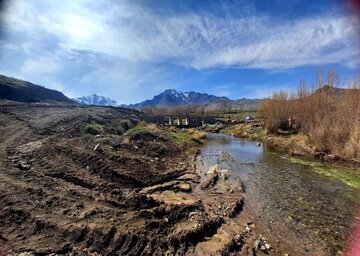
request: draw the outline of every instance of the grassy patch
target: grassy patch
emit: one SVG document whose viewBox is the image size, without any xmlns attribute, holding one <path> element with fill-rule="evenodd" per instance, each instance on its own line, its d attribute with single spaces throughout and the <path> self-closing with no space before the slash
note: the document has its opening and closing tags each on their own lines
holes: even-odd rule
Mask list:
<svg viewBox="0 0 360 256">
<path fill-rule="evenodd" d="M 140 126 L 136 126 L 126 131 L 124 135 L 127 136 L 133 136 L 140 133 L 151 133 L 151 130 L 147 127 Z"/>
<path fill-rule="evenodd" d="M 224 120 L 228 120 L 230 116 L 230 120 L 244 120 L 246 116 L 250 116 L 254 117 L 258 116 L 259 113 L 258 112 L 256 109 L 249 109 L 247 110 L 242 111 L 238 111 L 235 113 L 221 113 L 213 114 L 215 118 L 218 118 Z"/>
<path fill-rule="evenodd" d="M 168 133 L 168 137 L 176 143 L 176 144 L 181 145 L 187 144 L 192 142 L 190 137 L 188 133 L 184 131 L 171 131 Z"/>
<path fill-rule="evenodd" d="M 189 145 L 201 144 L 203 139 L 206 137 L 206 133 L 192 129 L 188 129 L 190 130 L 170 130 L 167 134 L 168 137 L 173 141 L 180 146 Z"/>
<path fill-rule="evenodd" d="M 199 146 L 202 142 L 200 138 L 198 137 L 203 137 L 196 133 L 190 134 L 190 132 L 186 130 L 173 130 L 169 130 L 166 135 L 166 136 L 181 148 L 186 151 L 190 154 L 192 155 L 196 153 Z"/>
<path fill-rule="evenodd" d="M 103 133 L 103 129 L 102 126 L 93 122 L 88 122 L 90 123 L 85 123 L 84 128 L 85 133 L 86 133 L 90 134 L 95 135 Z"/>
<path fill-rule="evenodd" d="M 202 140 L 206 138 L 206 132 L 200 131 L 193 129 L 189 129 L 188 132 L 190 134 L 191 138 L 197 142 L 202 142 Z"/>
<path fill-rule="evenodd" d="M 252 124 L 250 123 L 245 123 L 243 124 L 238 124 L 224 130 L 225 133 L 236 137 L 254 139 L 264 139 L 266 136 L 266 131 L 260 127 L 252 127 Z"/>
<path fill-rule="evenodd" d="M 292 157 L 287 158 L 290 162 L 300 164 L 311 167 L 314 171 L 320 174 L 328 177 L 332 177 L 340 180 L 346 184 L 350 186 L 355 188 L 360 189 L 360 170 L 358 169 L 347 169 L 331 166 L 325 165 L 321 163 L 313 161 L 310 161 Z"/>
<path fill-rule="evenodd" d="M 158 144 L 154 147 L 153 152 L 159 155 L 166 151 L 167 143 L 171 142 L 175 144 L 180 148 L 190 153 L 190 154 L 194 153 L 202 142 L 206 135 L 206 133 L 191 129 L 185 130 L 177 129 L 173 127 L 168 129 L 159 127 L 153 124 L 148 124 L 140 122 L 138 125 L 126 131 L 124 135 L 129 137 L 131 140 L 135 140 L 150 141 L 154 146 L 155 140 Z"/>
</svg>

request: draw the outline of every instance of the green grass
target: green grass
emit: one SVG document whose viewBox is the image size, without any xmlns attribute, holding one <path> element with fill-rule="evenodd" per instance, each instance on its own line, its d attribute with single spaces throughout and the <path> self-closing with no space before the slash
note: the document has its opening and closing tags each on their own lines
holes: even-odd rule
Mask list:
<svg viewBox="0 0 360 256">
<path fill-rule="evenodd" d="M 103 129 L 102 126 L 94 122 L 87 122 L 89 123 L 85 123 L 84 128 L 85 133 L 86 133 L 90 134 L 95 135 L 103 133 Z"/>
<path fill-rule="evenodd" d="M 358 169 L 348 169 L 337 167 L 325 165 L 321 163 L 318 162 L 305 160 L 293 157 L 289 157 L 288 159 L 290 162 L 300 164 L 311 167 L 314 171 L 318 173 L 327 177 L 330 177 L 335 178 L 340 180 L 349 186 L 353 187 L 354 188 L 360 189 L 360 170 Z"/>
<path fill-rule="evenodd" d="M 159 129 L 156 125 L 140 123 L 138 125 L 126 131 L 124 135 L 132 138 L 136 137 L 149 138 L 161 138 L 161 140 L 165 139 L 166 140 L 171 141 L 178 146 L 190 152 L 198 148 L 198 146 L 202 143 L 201 139 L 203 138 L 202 134 L 192 131 L 192 132 L 185 130 L 181 130 L 173 128 L 174 129 Z"/>
<path fill-rule="evenodd" d="M 139 126 L 136 126 L 126 131 L 124 135 L 127 136 L 133 136 L 139 133 L 152 133 L 152 130 L 151 129 L 147 127 L 141 126 L 137 125 Z"/>
<path fill-rule="evenodd" d="M 184 145 L 189 143 L 193 143 L 193 141 L 191 137 L 188 132 L 182 131 L 169 131 L 167 134 L 167 136 L 177 144 L 180 145 Z"/>
</svg>

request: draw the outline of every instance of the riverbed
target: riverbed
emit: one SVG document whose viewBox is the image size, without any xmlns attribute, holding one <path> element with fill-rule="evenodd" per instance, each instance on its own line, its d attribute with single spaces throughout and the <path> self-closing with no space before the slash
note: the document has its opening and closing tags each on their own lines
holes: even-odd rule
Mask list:
<svg viewBox="0 0 360 256">
<path fill-rule="evenodd" d="M 200 172 L 204 174 L 210 166 L 217 164 L 223 169 L 229 170 L 229 184 L 239 179 L 243 182 L 245 189 L 244 197 L 246 206 L 253 214 L 260 226 L 264 227 L 264 232 L 270 234 L 276 240 L 285 241 L 301 254 L 312 255 L 340 255 L 346 245 L 359 201 L 359 189 L 350 186 L 338 179 L 322 175 L 313 170 L 313 167 L 289 161 L 286 156 L 276 153 L 265 144 L 238 138 L 220 133 L 221 134 L 208 134 L 206 143 L 197 160 Z"/>
</svg>

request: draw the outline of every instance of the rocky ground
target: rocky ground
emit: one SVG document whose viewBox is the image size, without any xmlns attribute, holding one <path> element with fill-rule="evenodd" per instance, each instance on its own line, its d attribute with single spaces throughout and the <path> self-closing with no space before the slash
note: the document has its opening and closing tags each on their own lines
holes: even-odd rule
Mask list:
<svg viewBox="0 0 360 256">
<path fill-rule="evenodd" d="M 244 213 L 243 189 L 241 181 L 235 184 L 227 184 L 221 170 L 214 170 L 206 175 L 196 172 L 194 159 L 202 136 L 192 132 L 167 129 L 140 123 L 141 114 L 135 111 L 116 108 L 22 104 L 14 105 L 2 104 L 0 111 L 0 255 L 46 255 L 50 254 L 75 255 L 248 255 L 277 254 L 265 237 L 261 236 L 249 214 Z"/>
</svg>

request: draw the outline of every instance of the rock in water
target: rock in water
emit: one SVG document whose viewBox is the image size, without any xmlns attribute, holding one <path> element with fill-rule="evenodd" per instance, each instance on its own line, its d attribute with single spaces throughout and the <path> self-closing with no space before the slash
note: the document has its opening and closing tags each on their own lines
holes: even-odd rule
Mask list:
<svg viewBox="0 0 360 256">
<path fill-rule="evenodd" d="M 228 177 L 228 172 L 230 171 L 226 170 L 219 170 L 218 172 L 220 177 L 224 180 L 226 180 Z"/>
<path fill-rule="evenodd" d="M 213 175 L 218 174 L 219 168 L 218 164 L 214 164 L 216 165 L 210 167 L 207 173 L 209 175 Z"/>
</svg>

